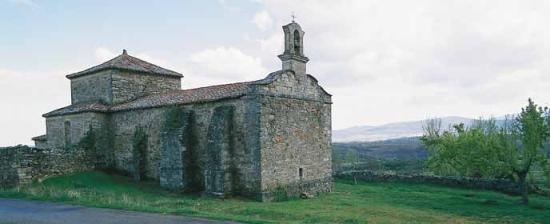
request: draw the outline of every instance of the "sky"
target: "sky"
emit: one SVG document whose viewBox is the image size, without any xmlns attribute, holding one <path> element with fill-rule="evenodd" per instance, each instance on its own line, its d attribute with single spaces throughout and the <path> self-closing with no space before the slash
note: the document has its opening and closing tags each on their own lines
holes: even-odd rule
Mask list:
<svg viewBox="0 0 550 224">
<path fill-rule="evenodd" d="M 110 60 L 127 48 L 129 54 L 183 74 L 183 88 L 260 79 L 282 67 L 277 55 L 283 51 L 283 34 L 281 26 L 290 23 L 292 11 L 304 31 L 304 54 L 310 58 L 306 68 L 333 97 L 333 130 L 362 125 L 373 125 L 446 116 L 485 117 L 517 113 L 530 97 L 541 106 L 550 106 L 550 1 L 476 0 L 349 0 L 345 1 L 321 0 L 240 0 L 183 1 L 93 0 L 50 1 L 30 0 L 0 0 L 0 119 L 0 146 L 31 143 L 30 138 L 45 133 L 45 121 L 42 114 L 70 104 L 70 82 L 64 76 Z"/>
</svg>

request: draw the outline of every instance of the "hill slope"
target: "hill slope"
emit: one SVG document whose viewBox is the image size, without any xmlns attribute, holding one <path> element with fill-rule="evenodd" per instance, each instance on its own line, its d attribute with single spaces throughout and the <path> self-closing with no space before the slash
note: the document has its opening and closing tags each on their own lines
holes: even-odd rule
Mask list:
<svg viewBox="0 0 550 224">
<path fill-rule="evenodd" d="M 352 149 L 357 151 L 362 157 L 377 158 L 384 158 L 407 159 L 417 158 L 418 159 L 424 159 L 428 157 L 428 152 L 418 137 L 406 137 L 402 138 L 368 142 L 347 142 L 333 143 L 332 147 L 334 156 L 338 158 L 344 158 L 347 152 Z"/>
<path fill-rule="evenodd" d="M 385 124 L 378 126 L 360 126 L 339 130 L 334 130 L 332 138 L 333 142 L 342 142 L 365 141 L 375 141 L 400 138 L 405 137 L 421 136 L 423 132 L 422 128 L 424 121 L 420 119 L 420 121 L 401 122 Z M 463 123 L 467 125 L 471 124 L 474 119 L 455 116 L 441 118 L 442 122 L 442 127 L 446 128 L 453 124 Z"/>
</svg>

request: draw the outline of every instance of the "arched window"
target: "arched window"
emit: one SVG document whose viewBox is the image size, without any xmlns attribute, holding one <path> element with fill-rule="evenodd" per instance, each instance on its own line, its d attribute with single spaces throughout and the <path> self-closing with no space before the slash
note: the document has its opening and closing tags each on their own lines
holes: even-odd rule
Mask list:
<svg viewBox="0 0 550 224">
<path fill-rule="evenodd" d="M 295 30 L 294 33 L 294 50 L 295 54 L 301 55 L 301 41 L 300 34 L 298 30 Z"/>
</svg>

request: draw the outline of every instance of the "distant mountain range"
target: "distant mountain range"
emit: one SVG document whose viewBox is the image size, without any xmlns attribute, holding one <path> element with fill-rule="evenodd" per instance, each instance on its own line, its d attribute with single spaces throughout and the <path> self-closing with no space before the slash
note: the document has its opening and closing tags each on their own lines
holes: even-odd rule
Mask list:
<svg viewBox="0 0 550 224">
<path fill-rule="evenodd" d="M 393 139 L 379 141 L 363 142 L 348 142 L 344 143 L 342 142 L 332 143 L 333 154 L 333 158 L 337 158 L 344 159 L 348 151 L 352 149 L 357 151 L 362 156 L 372 158 L 389 158 L 404 159 L 419 158 L 424 159 L 428 156 L 428 152 L 418 137 L 407 137 L 403 138 Z"/>
<path fill-rule="evenodd" d="M 419 121 L 401 122 L 385 124 L 378 126 L 360 126 L 339 130 L 334 130 L 332 138 L 333 142 L 353 142 L 378 141 L 382 140 L 409 137 L 422 136 L 423 132 L 423 120 Z M 475 120 L 470 118 L 454 116 L 441 117 L 442 124 L 442 128 L 446 128 L 453 124 L 464 123 L 467 127 Z"/>
</svg>

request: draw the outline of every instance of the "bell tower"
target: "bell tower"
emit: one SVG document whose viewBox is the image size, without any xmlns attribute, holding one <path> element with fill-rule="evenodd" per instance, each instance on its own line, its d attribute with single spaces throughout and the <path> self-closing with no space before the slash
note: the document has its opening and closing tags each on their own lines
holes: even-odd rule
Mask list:
<svg viewBox="0 0 550 224">
<path fill-rule="evenodd" d="M 283 29 L 285 37 L 284 40 L 285 40 L 284 47 L 285 45 L 284 53 L 278 56 L 282 62 L 282 70 L 293 70 L 297 76 L 305 76 L 306 72 L 306 63 L 310 60 L 303 53 L 303 40 L 304 32 L 301 28 L 300 25 L 293 20 L 290 24 L 283 26 Z"/>
</svg>

